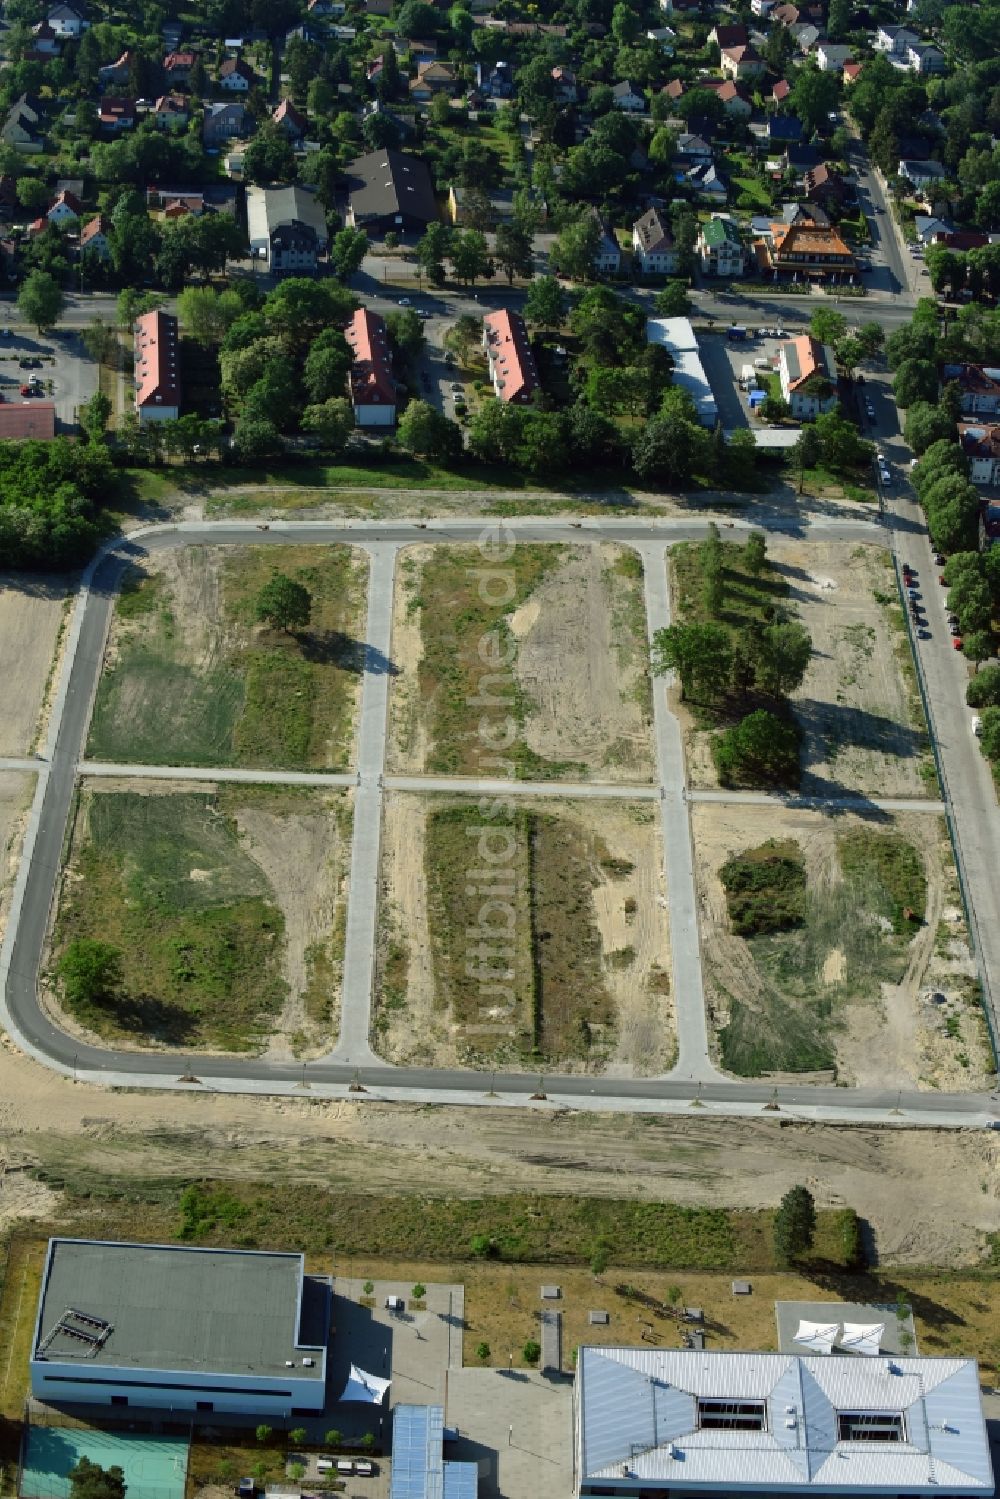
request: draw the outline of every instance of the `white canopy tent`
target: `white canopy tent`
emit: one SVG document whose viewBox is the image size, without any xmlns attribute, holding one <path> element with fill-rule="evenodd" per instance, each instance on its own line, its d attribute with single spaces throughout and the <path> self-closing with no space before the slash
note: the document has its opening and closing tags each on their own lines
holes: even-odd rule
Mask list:
<svg viewBox="0 0 1000 1499">
<path fill-rule="evenodd" d="M 882 1337 L 885 1329 L 885 1324 L 860 1324 L 844 1323 L 840 1347 L 845 1351 L 871 1357 L 878 1356 Z"/>
<path fill-rule="evenodd" d="M 353 1403 L 382 1404 L 386 1393 L 390 1385 L 390 1380 L 381 1378 L 352 1365 L 348 1381 L 339 1399 L 339 1403 Z"/>
<path fill-rule="evenodd" d="M 825 1355 L 829 1355 L 840 1331 L 839 1324 L 820 1324 L 809 1321 L 801 1320 L 794 1341 L 808 1347 L 811 1352 Z"/>
</svg>

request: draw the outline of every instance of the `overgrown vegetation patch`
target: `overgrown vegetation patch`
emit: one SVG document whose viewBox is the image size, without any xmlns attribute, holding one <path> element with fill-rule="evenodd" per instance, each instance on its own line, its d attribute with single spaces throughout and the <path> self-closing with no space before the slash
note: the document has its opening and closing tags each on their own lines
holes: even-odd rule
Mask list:
<svg viewBox="0 0 1000 1499">
<path fill-rule="evenodd" d="M 454 1024 L 467 1033 L 470 1045 L 486 1051 L 504 1043 L 534 1060 L 595 1056 L 610 1043 L 615 1011 L 603 979 L 601 940 L 594 921 L 593 892 L 611 861 L 600 839 L 592 837 L 577 819 L 518 806 L 503 824 L 487 824 L 475 803 L 436 808 L 427 819 L 425 868 L 438 995 Z M 510 857 L 494 870 L 488 884 L 482 883 L 486 870 L 473 875 L 484 834 L 487 842 L 495 836 L 509 851 Z M 483 930 L 489 920 L 494 936 Z"/>
<path fill-rule="evenodd" d="M 896 934 L 910 933 L 923 922 L 928 884 L 918 850 L 898 835 L 857 828 L 838 837 L 838 855 L 846 877 L 866 884 L 881 914 L 889 917 Z"/>
<path fill-rule="evenodd" d="M 365 584 L 364 567 L 347 546 L 317 547 L 250 547 L 222 553 L 205 548 L 186 549 L 163 563 L 163 571 L 135 571 L 126 578 L 116 609 L 116 634 L 96 699 L 88 746 L 91 758 L 125 762 L 302 769 L 343 769 L 349 754 L 355 698 L 364 654 L 360 640 Z M 276 571 L 308 590 L 311 608 L 308 624 L 284 629 L 254 621 L 254 600 Z"/>
<path fill-rule="evenodd" d="M 733 931 L 742 937 L 789 929 L 801 925 L 805 914 L 806 876 L 801 850 L 793 840 L 772 840 L 728 860 L 719 873 L 727 898 L 727 906 Z"/>
<path fill-rule="evenodd" d="M 284 921 L 264 872 L 242 849 L 233 812 L 236 796 L 224 789 L 214 793 L 185 793 L 156 796 L 133 793 L 83 793 L 77 816 L 70 869 L 63 882 L 53 949 L 65 974 L 73 954 L 93 954 L 95 943 L 118 955 L 97 985 L 70 988 L 63 978 L 64 1002 L 76 1019 L 107 1038 L 239 1050 L 255 1050 L 267 1035 L 287 993 L 281 973 Z"/>
</svg>

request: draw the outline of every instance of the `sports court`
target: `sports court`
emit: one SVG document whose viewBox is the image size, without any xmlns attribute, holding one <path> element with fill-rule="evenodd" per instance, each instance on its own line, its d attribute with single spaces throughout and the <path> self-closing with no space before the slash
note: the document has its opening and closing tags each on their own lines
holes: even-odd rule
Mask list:
<svg viewBox="0 0 1000 1499">
<path fill-rule="evenodd" d="M 85 1457 L 105 1468 L 118 1465 L 123 1470 L 129 1499 L 183 1499 L 188 1456 L 188 1441 L 171 1437 L 74 1429 L 30 1427 L 27 1434 L 20 1491 L 21 1499 L 70 1499 L 69 1474 L 81 1457 Z"/>
</svg>

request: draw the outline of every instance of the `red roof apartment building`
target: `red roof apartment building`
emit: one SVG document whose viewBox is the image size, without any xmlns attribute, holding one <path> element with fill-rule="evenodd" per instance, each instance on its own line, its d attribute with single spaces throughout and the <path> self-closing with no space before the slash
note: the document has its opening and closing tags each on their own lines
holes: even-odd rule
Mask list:
<svg viewBox="0 0 1000 1499">
<path fill-rule="evenodd" d="M 354 357 L 350 377 L 350 390 L 355 422 L 359 426 L 393 426 L 397 412 L 397 395 L 385 322 L 382 317 L 362 307 L 355 312 L 344 333 Z"/>
<path fill-rule="evenodd" d="M 491 378 L 495 393 L 499 399 L 507 403 L 526 404 L 530 402 L 540 383 L 524 320 L 519 313 L 503 309 L 485 316 L 483 342 L 487 353 Z"/>
<path fill-rule="evenodd" d="M 140 424 L 158 420 L 177 419 L 179 412 L 181 391 L 179 361 L 178 323 L 176 317 L 156 309 L 141 315 L 135 322 L 134 346 L 135 405 Z"/>
</svg>

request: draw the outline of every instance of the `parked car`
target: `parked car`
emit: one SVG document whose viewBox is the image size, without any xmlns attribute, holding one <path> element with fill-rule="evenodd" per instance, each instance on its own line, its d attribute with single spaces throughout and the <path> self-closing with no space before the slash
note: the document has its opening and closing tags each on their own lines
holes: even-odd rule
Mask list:
<svg viewBox="0 0 1000 1499">
<path fill-rule="evenodd" d="M 28 384 L 22 384 L 20 387 L 20 396 L 27 398 L 31 397 L 36 393 L 34 387 Z"/>
<path fill-rule="evenodd" d="M 957 651 L 962 651 L 964 648 L 964 644 L 960 635 L 954 635 L 952 642 L 953 648 Z"/>
<path fill-rule="evenodd" d="M 943 566 L 946 561 L 945 555 L 939 552 L 935 552 L 933 559 L 936 566 Z"/>
<path fill-rule="evenodd" d="M 411 299 L 405 297 L 399 298 L 399 305 L 402 307 L 411 307 Z"/>
<path fill-rule="evenodd" d="M 954 638 L 960 638 L 960 627 L 957 621 L 953 621 L 949 620 L 949 631 Z"/>
<path fill-rule="evenodd" d="M 980 737 L 982 730 L 982 721 L 981 716 L 977 714 L 972 717 L 970 725 L 973 733 L 976 737 Z"/>
<path fill-rule="evenodd" d="M 870 400 L 866 400 L 865 405 L 866 413 L 868 418 L 873 421 L 875 417 L 874 409 Z"/>
</svg>

